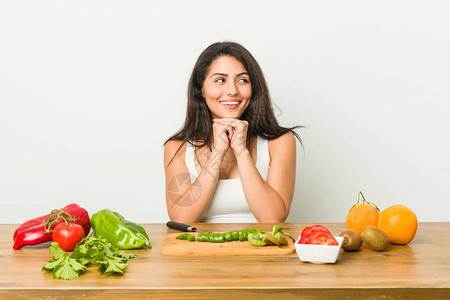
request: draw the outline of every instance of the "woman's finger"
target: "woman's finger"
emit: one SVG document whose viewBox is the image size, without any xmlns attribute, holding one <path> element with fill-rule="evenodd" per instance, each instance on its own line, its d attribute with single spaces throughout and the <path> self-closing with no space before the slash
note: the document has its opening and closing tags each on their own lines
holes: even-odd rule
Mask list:
<svg viewBox="0 0 450 300">
<path fill-rule="evenodd" d="M 213 128 L 214 128 L 221 132 L 225 132 L 229 130 L 230 126 L 231 125 L 223 124 L 217 122 L 213 124 Z"/>
<path fill-rule="evenodd" d="M 227 130 L 229 140 L 231 141 L 234 135 L 235 129 L 232 127 L 230 127 L 228 131 Z"/>
</svg>

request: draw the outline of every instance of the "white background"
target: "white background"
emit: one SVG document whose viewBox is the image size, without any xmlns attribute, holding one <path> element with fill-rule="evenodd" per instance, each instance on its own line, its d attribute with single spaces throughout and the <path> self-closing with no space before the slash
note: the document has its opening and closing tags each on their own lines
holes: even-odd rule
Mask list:
<svg viewBox="0 0 450 300">
<path fill-rule="evenodd" d="M 91 214 L 105 207 L 121 212 L 127 219 L 144 223 L 164 222 L 168 220 L 164 199 L 163 142 L 181 127 L 185 115 L 187 82 L 194 63 L 201 51 L 213 42 L 227 40 L 240 42 L 253 53 L 265 73 L 280 123 L 285 126 L 305 125 L 299 132 L 304 142 L 304 150 L 299 145 L 295 196 L 288 222 L 343 222 L 359 191 L 382 209 L 394 204 L 403 204 L 414 210 L 420 221 L 449 221 L 450 134 L 450 4 L 445 1 L 186 1 L 0 1 L 0 223 L 18 223 L 74 202 L 86 208 Z"/>
</svg>

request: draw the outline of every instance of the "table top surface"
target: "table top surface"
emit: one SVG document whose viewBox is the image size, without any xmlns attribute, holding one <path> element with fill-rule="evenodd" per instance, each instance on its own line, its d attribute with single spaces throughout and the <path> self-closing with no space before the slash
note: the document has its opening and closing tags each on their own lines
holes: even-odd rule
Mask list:
<svg viewBox="0 0 450 300">
<path fill-rule="evenodd" d="M 103 275 L 97 272 L 96 266 L 89 266 L 87 271 L 75 280 L 63 280 L 53 279 L 50 272 L 41 271 L 42 266 L 51 258 L 47 244 L 13 250 L 12 234 L 18 225 L 8 224 L 0 225 L 0 261 L 3 269 L 0 273 L 0 296 L 15 291 L 47 291 L 54 290 L 89 291 L 100 290 L 119 293 L 123 291 L 176 291 L 187 294 L 191 291 L 264 291 L 268 293 L 275 291 L 310 291 L 327 290 L 331 293 L 338 291 L 391 291 L 395 290 L 414 291 L 433 290 L 449 293 L 450 286 L 450 223 L 419 223 L 418 231 L 414 240 L 409 245 L 392 245 L 384 252 L 371 251 L 365 244 L 358 252 L 343 252 L 336 264 L 315 264 L 301 262 L 296 254 L 276 256 L 192 256 L 161 256 L 161 247 L 167 234 L 177 231 L 168 228 L 163 224 L 143 224 L 150 238 L 152 249 L 127 250 L 140 255 L 136 258 L 130 260 L 123 276 Z M 274 224 L 194 224 L 197 228 L 215 232 L 220 232 L 251 227 L 259 228 L 269 232 Z M 298 223 L 284 223 L 283 229 L 297 238 L 303 228 L 314 224 Z M 345 223 L 323 223 L 335 236 L 345 229 Z"/>
</svg>

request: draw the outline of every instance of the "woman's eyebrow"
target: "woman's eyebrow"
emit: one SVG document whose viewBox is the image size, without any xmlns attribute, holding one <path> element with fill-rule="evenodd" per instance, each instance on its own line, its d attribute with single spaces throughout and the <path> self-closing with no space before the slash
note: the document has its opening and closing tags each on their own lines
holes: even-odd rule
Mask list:
<svg viewBox="0 0 450 300">
<path fill-rule="evenodd" d="M 239 73 L 235 76 L 238 77 L 244 75 L 248 75 L 248 73 L 246 72 L 243 72 Z"/>
<path fill-rule="evenodd" d="M 215 73 L 211 75 L 210 78 L 214 76 L 221 76 L 228 77 L 228 74 L 224 73 Z M 237 77 L 244 75 L 248 75 L 248 73 L 246 72 L 243 72 L 236 74 L 236 78 Z"/>
<path fill-rule="evenodd" d="M 210 78 L 214 76 L 223 76 L 227 77 L 229 75 L 225 73 L 215 73 L 211 75 Z"/>
</svg>

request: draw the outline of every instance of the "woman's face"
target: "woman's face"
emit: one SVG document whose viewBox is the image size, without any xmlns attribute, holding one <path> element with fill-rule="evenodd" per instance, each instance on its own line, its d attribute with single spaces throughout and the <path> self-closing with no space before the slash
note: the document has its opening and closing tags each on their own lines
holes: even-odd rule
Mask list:
<svg viewBox="0 0 450 300">
<path fill-rule="evenodd" d="M 202 88 L 202 94 L 211 113 L 213 118 L 239 118 L 248 106 L 252 95 L 252 88 L 249 76 L 246 70 L 241 62 L 231 56 L 220 56 L 211 63 Z"/>
</svg>

